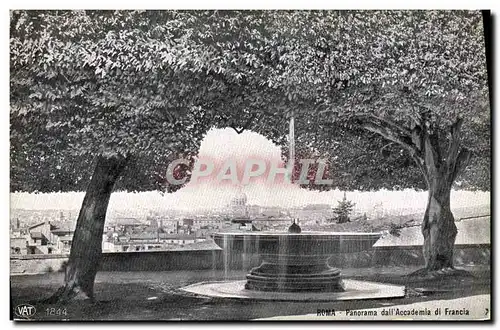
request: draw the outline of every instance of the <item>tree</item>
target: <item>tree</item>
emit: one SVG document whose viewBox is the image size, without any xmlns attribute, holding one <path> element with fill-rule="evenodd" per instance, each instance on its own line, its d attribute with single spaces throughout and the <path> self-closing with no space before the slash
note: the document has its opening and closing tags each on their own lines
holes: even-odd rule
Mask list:
<svg viewBox="0 0 500 330">
<path fill-rule="evenodd" d="M 28 191 L 57 191 L 75 188 L 80 189 L 87 183 L 86 193 L 78 218 L 65 278 L 65 285 L 53 296 L 54 300 L 70 299 L 77 295 L 93 299 L 93 285 L 101 254 L 101 241 L 106 212 L 111 192 L 127 166 L 137 170 L 143 164 L 142 173 L 148 178 L 159 174 L 158 167 L 173 159 L 196 150 L 203 135 L 209 127 L 210 114 L 202 109 L 202 105 L 208 106 L 217 93 L 205 92 L 218 88 L 209 75 L 200 75 L 184 67 L 186 58 L 191 56 L 190 41 L 182 23 L 189 20 L 189 13 L 164 12 L 50 11 L 13 11 L 11 15 L 11 156 L 13 172 L 13 188 Z M 141 182 L 135 173 L 134 180 L 123 181 L 125 188 L 142 189 L 152 182 Z M 45 179 L 46 172 L 41 172 L 42 178 L 26 171 L 37 167 L 48 171 L 51 177 Z M 155 177 L 154 184 L 164 185 L 164 180 Z"/>
<path fill-rule="evenodd" d="M 489 160 L 490 118 L 482 18 L 479 12 L 459 11 L 384 11 L 380 12 L 346 12 L 333 15 L 321 13 L 297 13 L 296 16 L 309 15 L 308 27 L 296 36 L 302 41 L 290 47 L 288 69 L 281 77 L 292 73 L 299 83 L 294 98 L 310 105 L 304 117 L 310 120 L 310 108 L 323 117 L 315 121 L 329 122 L 349 130 L 357 127 L 378 135 L 400 147 L 420 171 L 429 193 L 429 199 L 422 225 L 426 271 L 453 268 L 453 247 L 457 231 L 450 208 L 450 193 L 454 182 L 466 168 L 472 156 Z M 329 25 L 330 29 L 319 29 Z"/>
<path fill-rule="evenodd" d="M 453 248 L 457 232 L 450 206 L 450 194 L 453 183 L 468 165 L 473 153 L 489 153 L 489 111 L 484 47 L 481 17 L 480 13 L 460 12 L 456 13 L 424 12 L 421 23 L 412 22 L 412 16 L 392 17 L 388 24 L 395 24 L 394 34 L 386 37 L 385 50 L 398 48 L 393 67 L 388 66 L 390 60 L 378 59 L 387 66 L 378 72 L 377 83 L 371 85 L 370 91 L 362 91 L 353 97 L 369 98 L 369 106 L 360 105 L 356 119 L 362 127 L 402 146 L 420 169 L 429 192 L 429 199 L 422 225 L 424 240 L 423 249 L 427 271 L 453 268 Z M 413 31 L 418 33 L 413 37 L 417 42 L 402 49 L 398 47 Z M 421 24 L 427 27 L 417 32 Z"/>
<path fill-rule="evenodd" d="M 293 11 L 283 15 L 268 13 L 266 33 L 257 34 L 247 43 L 254 45 L 264 44 L 255 60 L 262 73 L 260 82 L 286 98 L 266 104 L 271 113 L 283 117 L 288 113 L 293 113 L 297 122 L 308 123 L 298 133 L 309 147 L 323 152 L 332 147 L 324 141 L 331 141 L 331 135 L 317 129 L 331 125 L 334 130 L 353 131 L 360 129 L 379 136 L 397 146 L 392 148 L 414 162 L 410 169 L 418 169 L 422 179 L 417 187 L 425 186 L 430 195 L 422 225 L 424 241 L 425 272 L 453 268 L 453 248 L 457 230 L 450 208 L 451 189 L 458 177 L 470 180 L 471 172 L 481 172 L 472 187 L 487 187 L 489 179 L 490 127 L 490 116 L 482 16 L 479 11 Z M 248 127 L 269 136 L 273 127 L 252 125 Z M 476 160 L 466 173 L 472 157 Z M 315 135 L 319 144 L 311 145 Z"/>
<path fill-rule="evenodd" d="M 338 202 L 338 206 L 333 209 L 333 213 L 336 215 L 337 223 L 343 223 L 348 222 L 350 221 L 350 217 L 349 217 L 355 205 L 356 204 L 346 198 L 346 194 L 344 191 L 344 195 L 342 200 Z"/>
</svg>

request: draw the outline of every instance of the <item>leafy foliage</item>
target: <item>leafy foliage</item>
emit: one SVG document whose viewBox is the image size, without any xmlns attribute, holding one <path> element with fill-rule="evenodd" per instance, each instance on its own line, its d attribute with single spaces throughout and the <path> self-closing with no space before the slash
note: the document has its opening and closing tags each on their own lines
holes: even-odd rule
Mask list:
<svg viewBox="0 0 500 330">
<path fill-rule="evenodd" d="M 418 163 L 412 162 L 411 134 L 418 129 L 428 132 L 443 152 L 452 141 L 451 130 L 458 119 L 463 120 L 458 143 L 475 155 L 458 181 L 465 188 L 489 187 L 489 111 L 481 15 L 473 11 L 11 11 L 10 68 L 12 190 L 43 191 L 84 189 L 94 156 L 100 154 L 119 154 L 134 159 L 116 189 L 170 191 L 163 178 L 167 163 L 180 155 L 194 157 L 205 132 L 213 126 L 255 130 L 281 145 L 286 145 L 287 119 L 295 113 L 298 144 L 305 155 L 327 156 L 338 187 L 352 189 L 424 187 Z"/>
</svg>

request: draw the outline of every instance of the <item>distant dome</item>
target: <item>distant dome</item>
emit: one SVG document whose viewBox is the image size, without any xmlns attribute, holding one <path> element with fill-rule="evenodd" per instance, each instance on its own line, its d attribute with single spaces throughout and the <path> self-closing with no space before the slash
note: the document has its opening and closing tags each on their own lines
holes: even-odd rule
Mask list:
<svg viewBox="0 0 500 330">
<path fill-rule="evenodd" d="M 247 201 L 247 197 L 245 193 L 241 192 L 239 194 L 234 197 L 231 201 L 231 204 L 234 205 L 246 205 Z"/>
</svg>

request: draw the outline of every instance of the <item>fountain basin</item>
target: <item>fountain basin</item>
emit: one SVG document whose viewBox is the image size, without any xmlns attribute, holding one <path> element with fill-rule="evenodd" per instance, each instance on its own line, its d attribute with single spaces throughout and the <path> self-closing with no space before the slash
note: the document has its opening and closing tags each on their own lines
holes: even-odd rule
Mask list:
<svg viewBox="0 0 500 330">
<path fill-rule="evenodd" d="M 341 278 L 340 270 L 328 264 L 328 260 L 334 253 L 349 253 L 358 252 L 370 249 L 381 236 L 381 233 L 355 233 L 343 232 L 339 233 L 315 232 L 289 233 L 265 232 L 234 232 L 232 233 L 217 233 L 213 235 L 214 242 L 223 249 L 225 254 L 235 250 L 245 253 L 257 253 L 261 255 L 263 261 L 259 267 L 253 268 L 247 276 L 247 281 L 245 286 L 247 290 L 285 292 L 302 292 L 306 291 L 313 292 L 323 291 L 328 292 L 341 292 L 346 289 Z"/>
<path fill-rule="evenodd" d="M 401 297 L 405 297 L 405 287 L 397 285 L 354 280 L 345 280 L 345 290 L 340 292 L 328 292 L 324 291 L 318 292 L 266 292 L 246 289 L 246 280 L 230 281 L 204 282 L 194 284 L 181 288 L 181 290 L 193 294 L 210 297 L 235 299 L 252 300 L 294 301 L 300 301 L 309 302 L 313 301 L 324 302 L 371 299 L 383 299 Z"/>
</svg>

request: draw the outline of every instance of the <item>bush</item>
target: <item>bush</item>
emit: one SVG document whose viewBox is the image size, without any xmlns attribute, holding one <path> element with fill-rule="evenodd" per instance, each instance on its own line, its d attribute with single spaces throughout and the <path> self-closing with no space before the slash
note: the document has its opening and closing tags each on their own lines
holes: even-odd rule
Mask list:
<svg viewBox="0 0 500 330">
<path fill-rule="evenodd" d="M 401 235 L 400 231 L 404 227 L 398 224 L 391 223 L 390 226 L 389 233 L 394 236 L 398 237 Z"/>
</svg>

